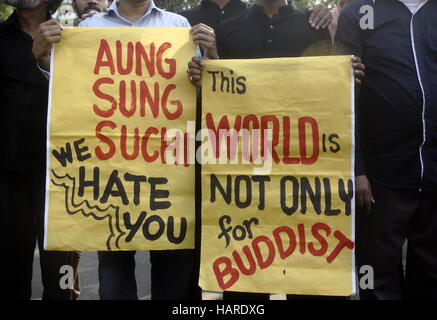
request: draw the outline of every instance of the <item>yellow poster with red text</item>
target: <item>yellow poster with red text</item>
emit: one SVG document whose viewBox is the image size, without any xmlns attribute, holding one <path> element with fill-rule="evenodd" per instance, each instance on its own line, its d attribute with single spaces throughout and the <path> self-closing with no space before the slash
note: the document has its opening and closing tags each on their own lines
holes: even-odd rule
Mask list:
<svg viewBox="0 0 437 320">
<path fill-rule="evenodd" d="M 48 250 L 72 250 L 87 251 L 106 250 L 185 249 L 194 247 L 194 131 L 196 91 L 186 76 L 187 64 L 196 53 L 195 45 L 190 37 L 189 28 L 73 28 L 62 31 L 62 39 L 55 47 L 52 55 L 48 131 L 46 219 L 45 246 Z"/>
<path fill-rule="evenodd" d="M 354 146 L 353 77 L 350 56 L 327 57 L 208 61 L 203 71 L 202 149 L 202 235 L 200 284 L 203 290 L 312 295 L 327 295 L 350 296 L 355 292 L 354 275 Z"/>
</svg>

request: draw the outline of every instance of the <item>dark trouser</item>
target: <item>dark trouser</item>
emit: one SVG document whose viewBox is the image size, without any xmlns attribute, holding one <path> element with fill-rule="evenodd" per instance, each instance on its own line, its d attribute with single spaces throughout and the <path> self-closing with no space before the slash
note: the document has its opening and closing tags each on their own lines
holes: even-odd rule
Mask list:
<svg viewBox="0 0 437 320">
<path fill-rule="evenodd" d="M 361 266 L 366 265 L 372 266 L 374 271 L 374 290 L 360 290 L 360 299 L 400 299 L 404 298 L 417 299 L 430 298 L 437 299 L 437 192 L 424 192 L 405 190 L 394 190 L 372 182 L 372 190 L 375 201 L 370 216 L 357 210 L 356 229 L 356 252 L 358 273 Z M 402 256 L 401 248 L 406 238 L 408 242 L 406 273 L 405 278 L 400 267 Z"/>
<path fill-rule="evenodd" d="M 1 299 L 31 299 L 32 266 L 36 242 L 39 246 L 42 281 L 44 287 L 43 300 L 66 300 L 75 299 L 78 294 L 78 279 L 77 266 L 79 262 L 79 254 L 66 252 L 48 252 L 43 250 L 45 183 L 45 177 L 43 173 L 27 172 L 8 172 L 0 171 L 0 209 L 1 221 L 2 275 L 0 279 Z M 60 281 L 64 273 L 60 274 L 60 270 L 63 265 L 68 265 L 73 267 L 75 271 L 75 289 L 61 289 Z"/>
<path fill-rule="evenodd" d="M 198 281 L 200 265 L 201 197 L 201 169 L 200 164 L 196 161 L 195 168 L 196 174 L 195 191 L 196 195 L 195 199 L 196 215 L 195 240 L 196 238 L 195 249 L 191 250 L 150 251 L 151 273 L 151 300 L 201 300 L 201 290 L 198 285 Z M 125 252 L 98 252 L 99 266 L 99 295 L 102 300 L 137 300 L 137 288 L 135 276 L 135 251 L 127 251 Z M 202 111 L 201 110 L 200 90 L 197 91 L 196 126 L 196 132 L 200 129 Z M 200 145 L 200 141 L 196 141 L 196 150 Z M 141 282 L 145 279 L 139 279 Z"/>
<path fill-rule="evenodd" d="M 151 273 L 151 300 L 199 300 L 201 296 L 201 292 L 197 284 L 198 280 L 196 275 L 197 273 L 195 250 L 172 250 L 168 251 L 150 251 Z M 98 252 L 99 264 L 99 295 L 102 300 L 137 300 L 137 288 L 135 274 L 135 251 L 126 251 L 124 252 Z"/>
</svg>

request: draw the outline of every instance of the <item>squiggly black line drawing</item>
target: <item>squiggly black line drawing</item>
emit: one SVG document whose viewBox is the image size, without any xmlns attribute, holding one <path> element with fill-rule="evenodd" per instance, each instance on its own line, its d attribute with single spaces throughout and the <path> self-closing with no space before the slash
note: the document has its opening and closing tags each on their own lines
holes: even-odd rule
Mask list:
<svg viewBox="0 0 437 320">
<path fill-rule="evenodd" d="M 51 178 L 51 182 L 56 186 L 65 188 L 65 207 L 68 214 L 73 215 L 79 212 L 83 214 L 86 217 L 91 217 L 99 221 L 108 219 L 109 229 L 109 236 L 106 242 L 106 248 L 110 251 L 116 248 L 120 250 L 119 242 L 121 238 L 125 233 L 120 227 L 120 219 L 119 212 L 120 208 L 118 206 L 110 205 L 105 208 L 101 208 L 98 206 L 92 206 L 87 199 L 77 204 L 76 205 L 74 200 L 76 187 L 76 179 L 67 174 L 63 176 L 59 175 L 52 169 L 51 171 L 55 179 Z M 108 214 L 101 216 L 95 212 L 106 213 Z M 116 237 L 113 246 L 111 242 L 114 237 Z M 110 212 L 112 208 L 113 212 Z"/>
</svg>

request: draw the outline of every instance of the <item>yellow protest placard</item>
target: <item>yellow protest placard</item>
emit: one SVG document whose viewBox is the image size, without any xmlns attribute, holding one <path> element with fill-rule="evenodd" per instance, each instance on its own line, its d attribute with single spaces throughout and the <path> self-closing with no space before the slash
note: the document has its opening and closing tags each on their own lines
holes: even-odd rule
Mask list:
<svg viewBox="0 0 437 320">
<path fill-rule="evenodd" d="M 354 171 L 354 144 L 353 79 L 350 56 L 330 57 L 208 61 L 203 72 L 202 144 L 200 151 L 202 158 L 202 239 L 200 284 L 203 290 L 316 295 L 331 295 L 348 296 L 354 293 Z"/>
<path fill-rule="evenodd" d="M 194 129 L 196 92 L 186 76 L 187 64 L 196 53 L 195 45 L 190 38 L 189 28 L 74 28 L 63 30 L 61 42 L 55 46 L 52 58 L 48 129 L 46 222 L 45 247 L 49 250 L 68 250 L 91 251 L 99 250 L 184 249 L 194 247 Z"/>
</svg>

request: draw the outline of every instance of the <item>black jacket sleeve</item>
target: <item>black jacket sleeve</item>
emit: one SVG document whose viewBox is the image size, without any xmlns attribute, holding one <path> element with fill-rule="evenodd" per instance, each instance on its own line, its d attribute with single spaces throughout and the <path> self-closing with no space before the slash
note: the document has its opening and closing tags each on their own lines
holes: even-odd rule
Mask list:
<svg viewBox="0 0 437 320">
<path fill-rule="evenodd" d="M 359 22 L 352 17 L 342 12 L 339 19 L 334 44 L 334 49 L 336 54 L 351 54 L 360 57 L 362 52 L 362 37 L 361 30 L 359 26 Z M 366 175 L 366 171 L 364 159 L 361 149 L 359 129 L 359 110 L 358 106 L 359 86 L 355 85 L 355 90 L 355 161 L 355 176 Z"/>
</svg>

